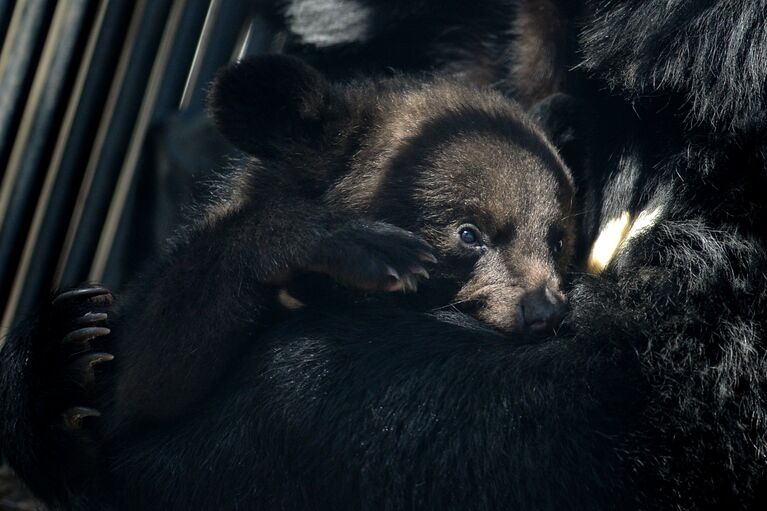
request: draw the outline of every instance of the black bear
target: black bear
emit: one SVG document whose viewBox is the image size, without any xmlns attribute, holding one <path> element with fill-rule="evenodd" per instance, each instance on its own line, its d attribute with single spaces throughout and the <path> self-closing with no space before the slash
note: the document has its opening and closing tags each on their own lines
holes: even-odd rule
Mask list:
<svg viewBox="0 0 767 511">
<path fill-rule="evenodd" d="M 49 420 L 64 405 L 61 434 L 74 430 L 85 450 L 74 465 L 61 470 L 67 476 L 51 485 L 26 462 L 36 450 L 15 431 L 4 434 L 8 455 L 43 498 L 70 494 L 101 448 L 110 459 L 112 437 L 119 443 L 148 428 L 185 418 L 226 384 L 232 367 L 259 344 L 253 340 L 281 320 L 294 321 L 281 306 L 293 309 L 302 304 L 296 297 L 310 287 L 309 300 L 328 302 L 329 289 L 316 299 L 316 286 L 329 287 L 317 274 L 360 290 L 415 290 L 419 276 L 429 278 L 413 296 L 393 296 L 391 305 L 422 311 L 447 307 L 468 312 L 489 326 L 509 332 L 508 342 L 520 343 L 555 330 L 564 312 L 563 273 L 572 258 L 575 239 L 572 178 L 553 147 L 519 107 L 495 92 L 474 90 L 446 80 L 391 79 L 340 85 L 328 82 L 316 71 L 292 57 L 266 56 L 233 65 L 220 74 L 211 90 L 211 111 L 221 130 L 238 148 L 260 158 L 247 157 L 226 187 L 227 194 L 200 215 L 161 265 L 121 303 L 119 314 L 110 308 L 112 297 L 104 288 L 88 287 L 60 295 L 43 315 L 29 345 L 28 335 L 10 339 L 5 366 L 13 375 L 14 359 L 29 349 L 47 371 L 59 371 L 55 359 L 77 372 L 61 374 L 61 380 L 79 382 L 85 390 L 93 386 L 98 365 L 114 358 L 103 349 L 103 336 L 112 337 L 108 350 L 118 356 L 110 375 L 112 387 L 97 408 L 104 412 L 107 445 L 94 445 L 80 428 L 86 417 L 99 414 L 82 390 L 33 388 L 28 396 Z M 12 375 L 3 390 L 6 403 L 13 400 L 11 389 L 18 391 L 19 382 Z M 354 305 L 338 302 L 347 291 L 337 291 L 331 311 Z M 49 454 L 58 451 L 55 437 L 46 447 Z M 23 415 L 7 406 L 7 416 Z M 435 263 L 429 276 L 424 263 Z"/>
<path fill-rule="evenodd" d="M 580 195 L 582 248 L 591 254 L 590 269 L 603 272 L 596 282 L 615 293 L 615 300 L 594 313 L 591 327 L 616 340 L 623 336 L 609 329 L 631 319 L 639 331 L 647 406 L 644 413 L 654 426 L 642 433 L 626 428 L 620 435 L 639 437 L 653 430 L 640 445 L 647 457 L 627 455 L 642 466 L 628 481 L 649 468 L 664 482 L 650 492 L 636 492 L 636 506 L 651 507 L 660 500 L 666 508 L 754 507 L 765 490 L 765 370 L 764 237 L 767 137 L 765 6 L 749 0 L 699 2 L 651 0 L 493 0 L 479 4 L 466 2 L 344 1 L 293 0 L 274 3 L 287 35 L 286 49 L 339 77 L 370 70 L 437 71 L 476 85 L 489 84 L 527 105 L 558 92 L 568 93 L 579 103 L 578 128 L 562 141 L 561 153 L 574 171 Z M 585 291 L 580 281 L 571 296 L 576 318 L 585 301 L 598 306 L 597 290 Z M 649 276 L 659 268 L 677 267 L 673 281 Z M 668 301 L 677 301 L 675 288 L 692 288 L 695 293 L 667 309 Z M 604 480 L 604 484 L 621 484 L 628 478 L 617 474 Z M 626 298 L 638 286 L 644 290 L 640 301 Z M 332 25 L 319 21 L 338 11 L 352 14 L 334 17 Z M 662 325 L 673 320 L 680 324 L 667 330 Z"/>
</svg>

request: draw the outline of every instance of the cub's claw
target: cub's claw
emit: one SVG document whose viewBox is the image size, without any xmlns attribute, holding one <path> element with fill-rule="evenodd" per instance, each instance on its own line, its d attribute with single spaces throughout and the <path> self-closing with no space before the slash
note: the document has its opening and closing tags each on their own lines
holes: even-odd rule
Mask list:
<svg viewBox="0 0 767 511">
<path fill-rule="evenodd" d="M 114 355 L 103 352 L 95 352 L 86 354 L 78 357 L 71 363 L 70 368 L 77 376 L 77 379 L 83 387 L 91 387 L 95 384 L 96 376 L 94 369 L 97 365 L 114 360 Z"/>
<path fill-rule="evenodd" d="M 78 430 L 82 428 L 84 420 L 89 417 L 100 417 L 101 413 L 97 410 L 92 408 L 77 406 L 79 407 L 73 407 L 66 410 L 62 413 L 62 422 L 64 429 L 71 431 Z"/>
<path fill-rule="evenodd" d="M 73 326 L 85 325 L 94 323 L 105 322 L 108 318 L 108 314 L 102 313 L 89 312 L 78 318 L 73 321 Z"/>
<path fill-rule="evenodd" d="M 96 353 L 91 353 L 78 357 L 76 364 L 82 364 L 83 367 L 92 367 L 98 364 L 114 360 L 114 356 L 111 354 L 103 352 L 94 352 Z"/>
<path fill-rule="evenodd" d="M 386 265 L 386 272 L 391 278 L 396 280 L 400 279 L 400 274 L 395 269 L 390 266 Z"/>
<path fill-rule="evenodd" d="M 425 262 L 433 263 L 433 264 L 438 262 L 437 258 L 431 253 L 429 252 L 423 252 L 419 253 L 419 259 L 420 259 Z"/>
<path fill-rule="evenodd" d="M 429 278 L 428 274 L 424 269 L 423 272 L 412 272 L 412 275 L 407 275 L 392 282 L 385 287 L 385 291 L 394 292 L 401 291 L 406 292 L 410 291 L 414 292 L 417 291 L 418 281 L 415 275 L 419 275 L 425 278 Z"/>
<path fill-rule="evenodd" d="M 112 331 L 108 328 L 104 327 L 85 327 L 71 332 L 64 336 L 62 340 L 62 344 L 87 344 L 90 340 L 107 335 Z M 103 314 L 106 320 L 107 314 Z"/>
</svg>

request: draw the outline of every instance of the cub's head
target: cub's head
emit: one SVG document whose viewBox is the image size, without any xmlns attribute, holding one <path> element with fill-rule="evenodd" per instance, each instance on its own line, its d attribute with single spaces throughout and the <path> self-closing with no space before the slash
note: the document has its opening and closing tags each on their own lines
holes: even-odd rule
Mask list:
<svg viewBox="0 0 767 511">
<path fill-rule="evenodd" d="M 572 262 L 575 241 L 574 188 L 571 174 L 543 133 L 518 106 L 498 94 L 466 88 L 450 82 L 434 81 L 395 92 L 381 100 L 388 110 L 375 125 L 355 163 L 361 168 L 360 175 L 371 176 L 364 186 L 355 185 L 343 190 L 345 198 L 355 196 L 355 187 L 365 194 L 371 215 L 417 232 L 435 248 L 439 263 L 431 270 L 432 278 L 421 286 L 419 294 L 436 306 L 451 304 L 502 330 L 549 333 L 558 326 L 566 308 L 563 276 Z"/>
<path fill-rule="evenodd" d="M 272 164 L 265 167 L 280 170 L 273 178 L 295 184 L 304 193 L 315 194 L 341 215 L 389 222 L 417 233 L 433 246 L 439 263 L 429 269 L 431 276 L 410 299 L 425 307 L 454 306 L 495 327 L 509 331 L 548 332 L 557 327 L 566 307 L 563 276 L 573 257 L 575 230 L 573 215 L 574 190 L 572 176 L 545 135 L 517 105 L 497 93 L 472 89 L 443 79 L 413 80 L 398 78 L 342 84 L 329 83 L 318 71 L 290 57 L 269 56 L 245 61 L 222 72 L 212 89 L 210 104 L 214 119 L 225 136 L 240 149 Z"/>
</svg>

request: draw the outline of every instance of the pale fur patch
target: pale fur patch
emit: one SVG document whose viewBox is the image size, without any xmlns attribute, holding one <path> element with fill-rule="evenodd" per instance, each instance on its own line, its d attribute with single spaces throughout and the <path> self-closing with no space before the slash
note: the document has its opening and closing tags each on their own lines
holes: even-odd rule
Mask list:
<svg viewBox="0 0 767 511">
<path fill-rule="evenodd" d="M 588 259 L 587 268 L 590 273 L 598 273 L 604 270 L 615 256 L 626 246 L 628 242 L 656 224 L 662 213 L 662 207 L 655 207 L 651 209 L 644 209 L 632 219 L 630 211 L 623 211 L 619 216 L 608 221 L 601 230 L 593 245 Z"/>
<path fill-rule="evenodd" d="M 285 288 L 281 288 L 278 293 L 278 300 L 282 306 L 290 310 L 297 310 L 302 308 L 306 305 L 299 300 L 289 294 Z"/>
<path fill-rule="evenodd" d="M 588 261 L 588 270 L 592 273 L 599 273 L 607 266 L 612 259 L 619 248 L 628 231 L 631 217 L 629 211 L 623 211 L 619 217 L 611 219 L 604 225 L 592 246 Z"/>
<path fill-rule="evenodd" d="M 633 221 L 630 229 L 622 242 L 625 243 L 632 239 L 653 226 L 657 223 L 662 213 L 663 208 L 659 206 L 651 209 L 645 209 L 640 212 Z"/>
<path fill-rule="evenodd" d="M 302 41 L 320 47 L 326 47 L 343 43 L 350 43 L 367 40 L 371 30 L 372 9 L 363 3 L 355 0 L 306 0 L 290 2 L 286 14 L 291 23 L 291 30 L 301 37 Z"/>
</svg>

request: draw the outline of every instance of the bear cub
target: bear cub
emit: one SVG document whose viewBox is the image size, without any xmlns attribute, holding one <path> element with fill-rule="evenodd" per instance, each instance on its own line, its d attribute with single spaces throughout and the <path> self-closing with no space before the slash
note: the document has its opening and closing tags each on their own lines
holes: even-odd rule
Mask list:
<svg viewBox="0 0 767 511">
<path fill-rule="evenodd" d="M 113 313 L 109 344 L 116 359 L 109 373 L 110 399 L 98 404 L 108 431 L 180 416 L 215 390 L 226 369 L 264 330 L 290 314 L 288 308 L 300 305 L 299 283 L 317 278 L 342 286 L 341 295 L 382 296 L 420 310 L 455 307 L 518 340 L 555 330 L 566 308 L 562 277 L 574 253 L 573 179 L 544 134 L 517 105 L 497 93 L 473 89 L 441 78 L 422 80 L 398 78 L 332 84 L 317 71 L 294 57 L 262 56 L 234 64 L 220 72 L 211 89 L 208 104 L 217 127 L 244 155 L 217 198 L 178 240 L 162 262 L 119 301 L 119 317 Z M 112 359 L 104 353 L 96 361 Z"/>
<path fill-rule="evenodd" d="M 531 333 L 551 333 L 566 310 L 562 277 L 574 253 L 573 178 L 551 144 L 520 107 L 495 92 L 476 90 L 441 78 L 421 80 L 398 78 L 332 84 L 313 68 L 295 58 L 271 55 L 245 60 L 222 70 L 212 86 L 208 105 L 220 131 L 246 156 L 223 188 L 224 194 L 186 233 L 159 268 L 122 304 L 121 319 L 112 332 L 117 365 L 114 377 L 114 420 L 156 420 L 175 416 L 214 389 L 217 378 L 258 332 L 278 321 L 287 306 L 300 304 L 284 289 L 306 274 L 320 274 L 350 289 L 388 292 L 391 299 L 425 310 L 451 305 L 519 339 Z"/>
<path fill-rule="evenodd" d="M 93 389 L 96 376 L 100 382 L 96 393 L 31 391 L 18 405 L 28 402 L 45 411 L 46 422 L 59 415 L 63 420 L 49 431 L 67 430 L 74 433 L 67 452 L 88 450 L 89 456 L 56 455 L 60 488 L 35 471 L 25 471 L 24 459 L 42 455 L 20 440 L 9 456 L 38 494 L 68 492 L 99 469 L 99 444 L 128 430 L 182 416 L 218 390 L 227 370 L 268 328 L 289 317 L 291 307 L 300 306 L 301 291 L 319 281 L 319 295 L 325 307 L 343 306 L 335 298 L 390 300 L 424 312 L 454 306 L 517 341 L 555 330 L 564 312 L 563 275 L 574 255 L 573 178 L 550 142 L 519 106 L 497 93 L 470 88 L 445 79 L 396 78 L 332 84 L 316 70 L 293 57 L 263 56 L 234 64 L 217 75 L 208 100 L 217 127 L 244 154 L 213 202 L 181 234 L 161 262 L 115 302 L 106 288 L 87 287 L 60 295 L 32 333 L 9 342 L 31 352 L 22 358 L 46 365 L 44 387 L 59 388 L 62 381 L 80 381 L 83 389 Z M 83 427 L 86 418 L 101 415 L 98 430 Z M 54 434 L 44 452 L 55 453 L 61 439 Z"/>
</svg>

